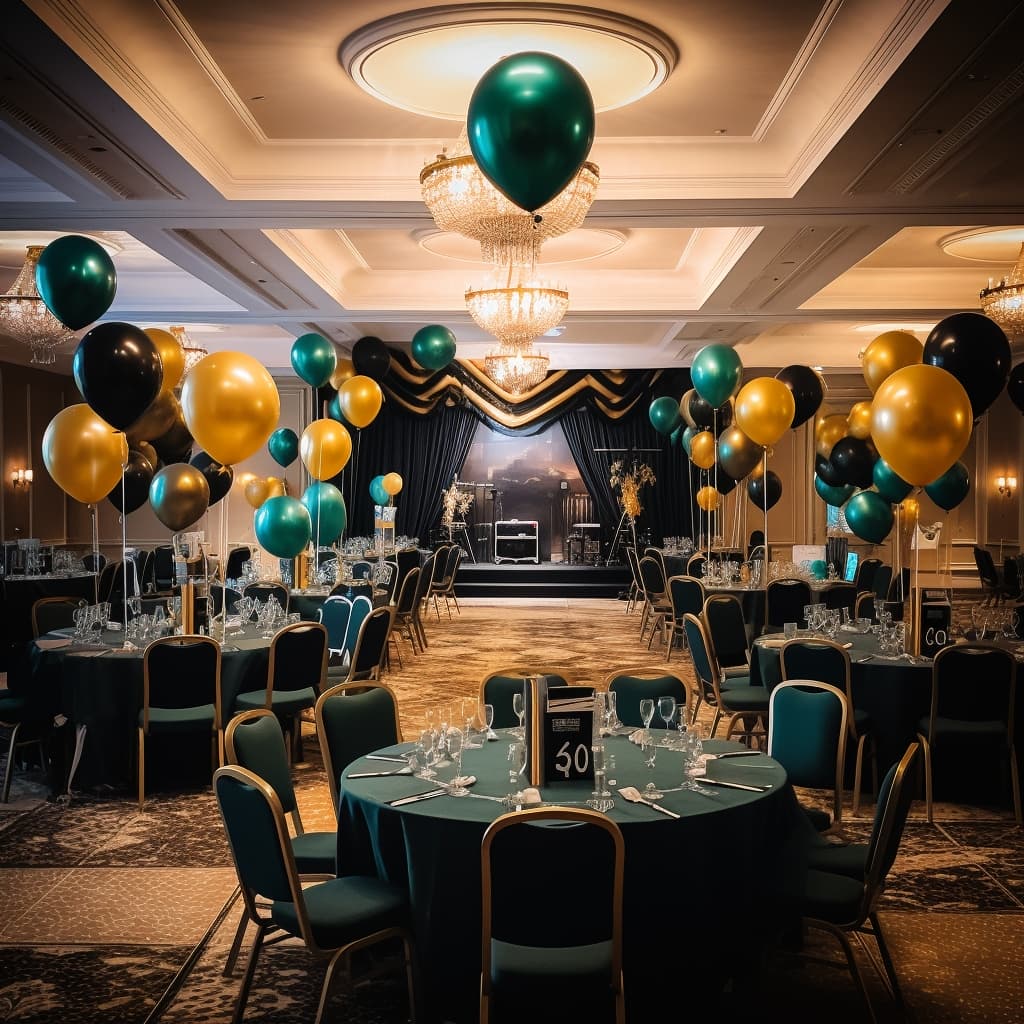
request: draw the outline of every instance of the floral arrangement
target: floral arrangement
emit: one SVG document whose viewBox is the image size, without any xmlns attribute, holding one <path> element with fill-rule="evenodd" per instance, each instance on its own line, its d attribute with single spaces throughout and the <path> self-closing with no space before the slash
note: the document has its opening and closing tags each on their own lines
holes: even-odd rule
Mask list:
<svg viewBox="0 0 1024 1024">
<path fill-rule="evenodd" d="M 639 492 L 642 487 L 648 484 L 652 485 L 656 483 L 656 477 L 651 467 L 645 463 L 636 464 L 628 471 L 624 469 L 624 463 L 622 459 L 614 461 L 610 468 L 609 482 L 612 488 L 619 491 L 619 504 L 632 521 L 643 511 L 639 498 Z"/>
<path fill-rule="evenodd" d="M 463 522 L 473 502 L 473 493 L 459 490 L 457 477 L 454 477 L 451 486 L 443 493 L 442 506 L 442 525 L 446 527 L 450 534 L 456 521 Z"/>
</svg>

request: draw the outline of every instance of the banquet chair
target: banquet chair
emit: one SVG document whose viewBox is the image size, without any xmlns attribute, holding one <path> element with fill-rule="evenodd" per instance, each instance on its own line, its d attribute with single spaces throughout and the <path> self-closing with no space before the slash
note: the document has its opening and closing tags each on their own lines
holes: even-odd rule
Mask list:
<svg viewBox="0 0 1024 1024">
<path fill-rule="evenodd" d="M 805 580 L 796 578 L 782 578 L 769 581 L 766 588 L 764 633 L 781 632 L 786 622 L 802 623 L 804 618 L 803 607 L 811 602 L 810 586 Z"/>
<path fill-rule="evenodd" d="M 393 623 L 393 610 L 385 605 L 372 610 L 362 621 L 354 644 L 347 675 L 345 681 L 350 682 L 358 680 L 378 680 L 383 672 L 388 649 L 388 641 Z"/>
<path fill-rule="evenodd" d="M 826 589 L 823 595 L 823 603 L 827 609 L 847 609 L 852 618 L 855 614 L 857 591 L 853 583 L 836 583 Z"/>
<path fill-rule="evenodd" d="M 318 610 L 318 619 L 326 628 L 328 636 L 328 676 L 340 670 L 346 671 L 344 664 L 348 627 L 352 613 L 352 601 L 347 597 L 332 594 L 326 598 L 323 604 Z"/>
<path fill-rule="evenodd" d="M 394 692 L 386 684 L 372 681 L 344 682 L 325 690 L 318 698 L 315 709 L 316 730 L 328 780 L 336 818 L 340 807 L 340 776 L 342 771 L 355 760 L 376 750 L 396 745 L 402 741 L 398 702 Z"/>
<path fill-rule="evenodd" d="M 152 575 L 155 592 L 160 593 L 170 593 L 175 584 L 174 551 L 172 545 L 159 545 L 153 549 L 153 560 Z"/>
<path fill-rule="evenodd" d="M 656 707 L 659 696 L 672 696 L 676 704 L 685 706 L 686 722 L 690 721 L 691 696 L 689 688 L 682 677 L 674 673 L 643 667 L 618 670 L 605 676 L 603 688 L 616 694 L 616 714 L 624 726 L 643 726 L 640 710 L 640 701 L 647 698 L 654 699 Z M 651 724 L 651 728 L 667 728 L 657 713 L 657 708 Z"/>
<path fill-rule="evenodd" d="M 373 571 L 373 564 L 367 560 L 360 560 L 354 562 L 351 567 L 352 573 L 352 578 L 363 580 L 371 578 Z"/>
<path fill-rule="evenodd" d="M 879 565 L 874 575 L 871 590 L 876 597 L 883 601 L 888 599 L 889 590 L 893 575 L 893 569 L 891 565 L 884 563 Z"/>
<path fill-rule="evenodd" d="M 101 572 L 107 563 L 107 559 L 102 553 L 96 552 L 88 552 L 82 559 L 83 567 L 86 572 Z"/>
<path fill-rule="evenodd" d="M 802 912 L 805 927 L 826 931 L 840 943 L 846 962 L 815 958 L 820 962 L 848 968 L 871 1021 L 876 1018 L 849 936 L 874 937 L 884 969 L 883 977 L 898 1007 L 904 1008 L 903 997 L 878 915 L 878 909 L 888 873 L 897 856 L 913 796 L 915 763 L 920 750 L 919 743 L 910 743 L 899 762 L 891 766 L 881 785 L 870 838 L 865 849 L 855 851 L 864 866 L 859 870 L 848 852 L 845 856 L 846 863 L 811 857 L 805 879 Z M 829 863 L 841 865 L 845 870 L 828 870 Z"/>
<path fill-rule="evenodd" d="M 276 598 L 283 611 L 287 614 L 289 607 L 289 591 L 281 580 L 257 580 L 245 585 L 242 590 L 243 595 L 255 599 L 264 604 L 272 597 Z"/>
<path fill-rule="evenodd" d="M 152 594 L 156 589 L 153 581 L 154 551 L 150 549 L 141 552 L 141 558 L 138 563 L 139 582 L 142 594 Z"/>
<path fill-rule="evenodd" d="M 540 1007 L 557 1004 L 571 1008 L 574 1020 L 606 1020 L 613 1005 L 616 1024 L 625 1024 L 622 966 L 625 844 L 619 826 L 606 815 L 589 809 L 552 806 L 502 814 L 487 827 L 481 846 L 482 926 L 479 1024 L 490 1024 L 491 1019 L 526 1020 L 537 1016 Z M 533 873 L 529 886 L 520 884 L 524 863 L 574 864 L 574 881 L 588 897 L 573 904 L 573 913 L 565 913 L 565 875 L 557 871 Z"/>
<path fill-rule="evenodd" d="M 877 750 L 870 715 L 865 710 L 857 708 L 854 702 L 851 675 L 851 662 L 849 652 L 835 641 L 818 638 L 788 640 L 779 651 L 782 680 L 810 679 L 831 684 L 845 693 L 848 710 L 848 739 L 856 744 L 855 768 L 852 801 L 852 812 L 855 816 L 859 811 L 864 756 L 866 751 L 871 759 L 873 793 L 877 793 L 878 781 Z"/>
<path fill-rule="evenodd" d="M 669 625 L 669 636 L 666 653 L 666 661 L 670 660 L 677 635 L 685 643 L 685 634 L 683 626 L 683 615 L 687 613 L 698 615 L 702 613 L 706 598 L 703 584 L 698 580 L 686 575 L 668 577 L 667 584 L 668 594 L 672 610 Z"/>
<path fill-rule="evenodd" d="M 651 635 L 648 642 L 649 650 L 657 629 L 661 628 L 663 642 L 668 643 L 668 634 L 667 621 L 672 612 L 671 604 L 667 593 L 665 576 L 660 563 L 650 556 L 645 556 L 639 560 L 640 579 L 645 601 L 641 624 L 641 640 L 649 623 L 651 627 Z"/>
<path fill-rule="evenodd" d="M 121 561 L 106 562 L 100 571 L 97 586 L 97 603 L 111 602 L 115 583 L 115 578 L 121 571 Z"/>
<path fill-rule="evenodd" d="M 1022 594 L 1022 581 L 1019 570 L 1019 556 L 1008 556 L 1004 559 L 1003 576 L 1003 589 L 1005 599 L 1011 602 L 1019 602 L 1024 594 Z"/>
<path fill-rule="evenodd" d="M 227 579 L 239 579 L 243 573 L 244 563 L 250 560 L 252 556 L 251 548 L 247 546 L 241 546 L 231 549 L 229 552 L 227 562 L 225 569 L 225 575 Z"/>
<path fill-rule="evenodd" d="M 918 737 L 924 752 L 926 809 L 927 821 L 933 821 L 933 761 L 936 751 L 956 756 L 956 748 L 960 747 L 960 756 L 974 757 L 995 749 L 1008 758 L 1015 821 L 1022 825 L 1022 815 L 1019 772 L 1015 743 L 1016 660 L 1011 650 L 990 644 L 974 642 L 942 648 L 933 660 L 930 712 L 918 722 Z"/>
<path fill-rule="evenodd" d="M 911 572 L 909 567 L 903 566 L 898 574 L 893 574 L 888 589 L 886 596 L 886 601 L 902 603 L 909 597 Z"/>
<path fill-rule="evenodd" d="M 327 631 L 321 623 L 300 622 L 283 627 L 275 634 L 270 645 L 266 688 L 261 690 L 241 692 L 236 696 L 233 712 L 237 713 L 262 707 L 291 720 L 293 758 L 298 758 L 301 748 L 301 711 L 306 708 L 312 709 L 323 686 L 327 670 Z"/>
<path fill-rule="evenodd" d="M 372 600 L 365 594 L 359 594 L 351 600 L 351 612 L 346 631 L 344 649 L 349 654 L 350 662 L 364 621 L 374 609 Z"/>
<path fill-rule="evenodd" d="M 35 724 L 29 720 L 29 701 L 5 688 L 0 688 L 0 728 L 8 729 L 10 733 L 7 744 L 4 772 L 0 794 L 0 802 L 4 803 L 8 802 L 16 752 L 17 748 L 32 745 L 38 745 L 40 764 L 45 767 L 47 762 L 43 739 L 38 734 L 26 739 L 18 739 L 23 726 L 31 726 Z"/>
<path fill-rule="evenodd" d="M 513 693 L 522 691 L 526 679 L 533 676 L 545 676 L 556 685 L 573 685 L 573 680 L 562 670 L 555 670 L 515 667 L 493 671 L 485 677 L 480 686 L 480 703 L 492 705 L 494 712 L 492 729 L 518 727 L 519 721 L 513 710 Z"/>
<path fill-rule="evenodd" d="M 663 577 L 667 578 L 668 574 L 665 563 L 664 555 L 663 551 L 659 548 L 651 546 L 647 546 L 644 550 L 644 557 L 652 557 L 658 562 L 661 568 Z"/>
<path fill-rule="evenodd" d="M 749 681 L 749 670 L 750 654 L 745 621 L 741 603 L 735 595 L 719 594 L 707 597 L 702 611 L 703 619 L 715 651 L 718 663 L 726 678 L 742 677 Z"/>
<path fill-rule="evenodd" d="M 210 616 L 219 616 L 224 608 L 226 593 L 227 614 L 231 616 L 235 611 L 237 603 L 242 597 L 242 593 L 235 588 L 225 587 L 218 583 L 211 583 L 209 587 Z"/>
<path fill-rule="evenodd" d="M 832 791 L 832 826 L 840 826 L 842 819 L 842 798 L 849 711 L 845 693 L 836 686 L 811 679 L 791 679 L 780 683 L 772 689 L 769 707 L 768 755 L 782 764 L 792 785 L 805 788 Z M 811 819 L 818 825 L 817 817 L 812 814 Z"/>
<path fill-rule="evenodd" d="M 425 605 L 431 582 L 439 556 L 438 552 L 433 552 L 426 560 L 420 570 L 415 593 L 412 614 L 412 622 L 423 651 L 429 646 L 426 635 L 422 617 L 422 612 Z"/>
<path fill-rule="evenodd" d="M 407 636 L 414 653 L 418 653 L 419 641 L 414 618 L 416 594 L 421 570 L 417 565 L 411 569 L 406 575 L 399 590 L 397 602 L 393 605 L 394 611 L 393 630 L 399 637 L 403 635 Z"/>
<path fill-rule="evenodd" d="M 398 574 L 397 565 L 393 560 L 387 559 L 378 565 L 376 572 L 381 574 L 374 579 L 374 586 L 384 591 L 386 598 L 386 603 L 392 604 L 397 587 Z"/>
<path fill-rule="evenodd" d="M 450 606 L 449 602 L 453 600 L 457 610 L 461 613 L 454 591 L 454 586 L 459 565 L 463 556 L 463 551 L 460 545 L 452 545 L 448 552 L 445 566 L 440 579 L 431 585 L 430 596 L 433 600 L 436 615 L 439 621 L 438 599 L 442 597 L 451 620 Z"/>
<path fill-rule="evenodd" d="M 730 739 L 734 731 L 746 738 L 748 745 L 767 736 L 764 726 L 769 710 L 769 695 L 766 687 L 743 685 L 738 681 L 727 688 L 723 685 L 723 676 L 703 621 L 698 616 L 688 613 L 682 617 L 698 686 L 697 696 L 691 715 L 691 722 L 695 720 L 701 701 L 705 702 L 716 710 L 710 734 L 713 739 L 723 716 L 728 716 L 725 739 Z"/>
<path fill-rule="evenodd" d="M 688 560 L 686 566 L 686 574 L 700 580 L 703 576 L 703 567 L 707 560 L 705 556 L 699 552 L 695 552 Z"/>
<path fill-rule="evenodd" d="M 57 629 L 66 629 L 74 626 L 74 613 L 79 607 L 88 604 L 84 599 L 65 596 L 52 596 L 37 599 L 33 604 L 31 612 L 33 636 L 37 639 Z"/>
<path fill-rule="evenodd" d="M 624 548 L 627 564 L 630 570 L 630 581 L 626 591 L 626 606 L 625 611 L 628 616 L 635 608 L 636 603 L 641 591 L 639 575 L 638 561 L 635 550 L 627 544 Z"/>
<path fill-rule="evenodd" d="M 145 800 L 146 744 L 149 736 L 155 734 L 176 735 L 185 732 L 209 731 L 211 735 L 213 764 L 223 765 L 224 739 L 221 699 L 221 648 L 211 637 L 187 635 L 163 637 L 149 642 L 143 656 L 143 697 L 137 720 L 138 755 L 137 760 L 138 804 L 142 808 Z"/>
<path fill-rule="evenodd" d="M 873 591 L 863 591 L 858 593 L 854 607 L 853 618 L 866 618 L 877 624 L 877 618 L 874 605 L 875 597 Z"/>
<path fill-rule="evenodd" d="M 980 582 L 985 593 L 985 597 L 982 603 L 987 605 L 1000 602 L 1005 596 L 1004 587 L 994 563 L 991 553 L 985 548 L 975 545 L 973 551 Z"/>
<path fill-rule="evenodd" d="M 765 536 L 763 530 L 753 530 L 750 534 L 748 542 L 747 555 L 748 560 L 752 560 L 755 556 L 754 552 L 759 548 L 764 549 L 765 545 Z"/>
<path fill-rule="evenodd" d="M 865 591 L 872 591 L 873 587 L 874 577 L 879 567 L 882 563 L 880 558 L 869 558 L 860 560 L 854 582 L 855 587 L 859 593 Z"/>
<path fill-rule="evenodd" d="M 373 876 L 347 875 L 304 886 L 298 872 L 281 804 L 272 787 L 251 771 L 233 765 L 219 769 L 214 778 L 214 788 L 233 859 L 247 917 L 257 928 L 235 1005 L 233 1020 L 241 1023 L 259 956 L 264 946 L 289 936 L 299 939 L 314 956 L 329 958 L 314 1024 L 320 1024 L 338 962 L 356 950 L 397 938 L 403 943 L 410 1019 L 416 1014 L 408 899 L 402 888 Z"/>
<path fill-rule="evenodd" d="M 394 558 L 398 569 L 395 592 L 399 594 L 403 582 L 411 570 L 420 567 L 420 550 L 414 547 L 397 551 Z"/>
</svg>

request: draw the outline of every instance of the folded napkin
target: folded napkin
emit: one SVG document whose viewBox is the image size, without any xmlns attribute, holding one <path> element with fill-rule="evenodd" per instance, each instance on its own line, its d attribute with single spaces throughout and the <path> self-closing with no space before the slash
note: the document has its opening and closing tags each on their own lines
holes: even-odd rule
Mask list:
<svg viewBox="0 0 1024 1024">
<path fill-rule="evenodd" d="M 41 638 L 36 641 L 36 646 L 41 650 L 54 650 L 69 646 L 73 643 L 70 638 L 59 639 Z"/>
</svg>

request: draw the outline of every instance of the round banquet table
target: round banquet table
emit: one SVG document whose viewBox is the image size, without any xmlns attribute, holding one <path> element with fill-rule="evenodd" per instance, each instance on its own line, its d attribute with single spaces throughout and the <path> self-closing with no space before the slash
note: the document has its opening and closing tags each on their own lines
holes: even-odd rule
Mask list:
<svg viewBox="0 0 1024 1024">
<path fill-rule="evenodd" d="M 32 607 L 39 598 L 57 596 L 86 599 L 89 604 L 95 603 L 96 575 L 90 572 L 71 575 L 9 576 L 0 580 L 0 618 L 3 622 L 5 642 L 0 650 L 0 668 L 6 667 L 10 646 L 27 643 L 33 639 L 32 616 Z"/>
<path fill-rule="evenodd" d="M 143 647 L 129 652 L 114 646 L 122 643 L 121 633 L 112 631 L 103 634 L 104 649 L 88 648 L 74 642 L 62 647 L 42 650 L 36 642 L 30 646 L 27 675 L 19 673 L 12 680 L 12 690 L 28 697 L 34 714 L 51 721 L 57 715 L 64 715 L 81 739 L 81 759 L 73 780 L 81 786 L 120 785 L 132 779 L 137 717 L 143 698 Z M 271 639 L 262 637 L 252 626 L 239 636 L 228 636 L 222 649 L 221 694 L 224 719 L 228 719 L 238 693 L 265 688 Z M 50 786 L 60 793 L 70 788 L 69 766 L 55 767 Z M 67 639 L 67 631 L 58 631 L 44 638 L 44 647 L 50 641 Z"/>
<path fill-rule="evenodd" d="M 663 1009 L 667 980 L 677 978 L 681 965 L 700 963 L 700 981 L 694 981 L 693 998 L 713 1006 L 726 981 L 752 972 L 761 953 L 794 918 L 802 887 L 808 826 L 781 766 L 760 754 L 761 769 L 739 767 L 746 757 L 710 763 L 709 774 L 722 779 L 772 786 L 766 793 L 707 787 L 707 796 L 683 791 L 666 793 L 659 803 L 683 815 L 678 821 L 615 794 L 615 806 L 609 813 L 622 830 L 626 846 L 625 871 L 624 962 L 627 1008 L 632 1021 Z M 419 966 L 421 1020 L 463 1023 L 477 1020 L 481 940 L 480 847 L 485 828 L 505 810 L 499 799 L 509 792 L 507 753 L 509 737 L 503 732 L 498 740 L 464 752 L 463 772 L 477 777 L 469 797 L 442 796 L 395 808 L 386 801 L 436 788 L 436 781 L 407 776 L 349 780 L 348 773 L 387 770 L 388 762 L 359 759 L 342 772 L 339 817 L 338 874 L 376 874 L 409 890 Z M 640 748 L 623 735 L 606 739 L 606 750 L 618 763 L 609 778 L 642 789 L 651 773 L 643 764 Z M 539 790 L 545 803 L 578 803 L 590 797 L 591 782 L 549 784 Z M 653 776 L 661 787 L 677 786 L 683 778 L 681 753 L 660 748 Z M 524 865 L 524 870 L 565 871 L 568 901 L 587 898 L 582 865 Z M 706 740 L 707 752 L 741 749 L 738 744 Z M 410 749 L 407 743 L 379 752 L 393 753 Z M 442 780 L 451 778 L 453 767 L 438 769 Z"/>
</svg>

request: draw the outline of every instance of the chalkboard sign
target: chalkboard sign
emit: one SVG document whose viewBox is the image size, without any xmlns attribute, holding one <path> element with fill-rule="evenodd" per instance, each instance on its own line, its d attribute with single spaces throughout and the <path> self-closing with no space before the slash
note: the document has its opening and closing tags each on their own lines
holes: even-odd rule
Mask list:
<svg viewBox="0 0 1024 1024">
<path fill-rule="evenodd" d="M 594 705 L 594 691 L 592 687 L 549 685 L 547 676 L 528 677 L 524 683 L 527 771 L 532 786 L 541 786 L 551 782 L 593 778 L 590 750 L 593 737 Z"/>
<path fill-rule="evenodd" d="M 926 657 L 933 658 L 941 649 L 954 643 L 951 633 L 952 609 L 945 591 L 919 591 L 917 643 L 917 653 Z"/>
</svg>

